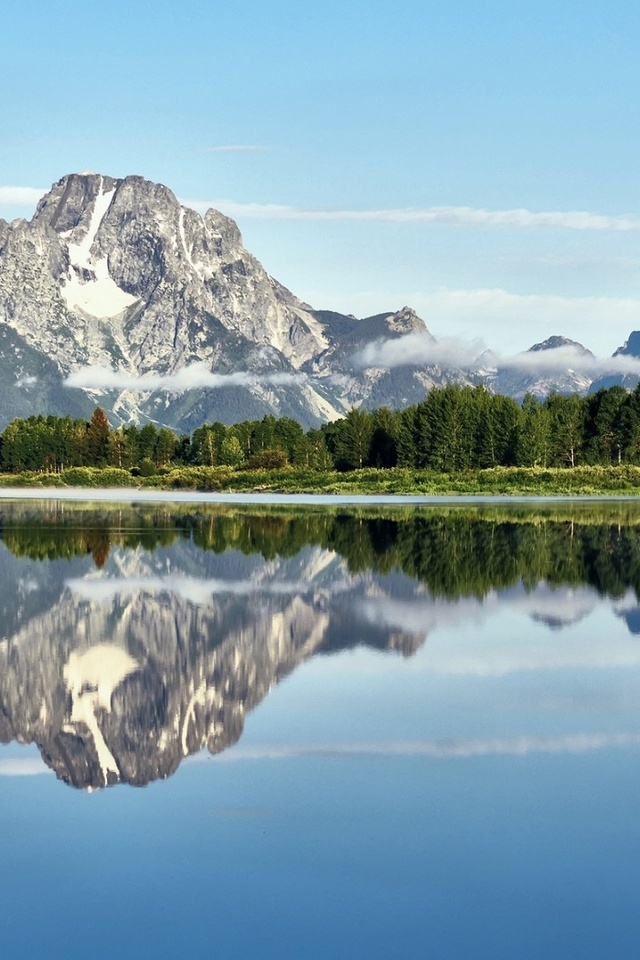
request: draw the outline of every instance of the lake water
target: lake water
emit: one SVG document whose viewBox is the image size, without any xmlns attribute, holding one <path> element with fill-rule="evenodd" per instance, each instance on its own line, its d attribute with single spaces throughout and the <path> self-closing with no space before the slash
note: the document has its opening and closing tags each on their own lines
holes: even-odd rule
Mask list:
<svg viewBox="0 0 640 960">
<path fill-rule="evenodd" d="M 631 502 L 520 504 L 270 506 L 266 504 L 6 502 L 0 503 L 0 806 L 2 821 L 3 908 L 0 914 L 0 944 L 6 957 L 506 958 L 637 957 L 640 865 L 640 507 Z"/>
</svg>

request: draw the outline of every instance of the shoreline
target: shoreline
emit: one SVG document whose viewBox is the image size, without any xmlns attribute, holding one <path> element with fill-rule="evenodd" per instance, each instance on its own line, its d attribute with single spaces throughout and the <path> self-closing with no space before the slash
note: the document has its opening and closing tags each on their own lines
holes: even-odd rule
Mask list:
<svg viewBox="0 0 640 960">
<path fill-rule="evenodd" d="M 638 494 L 562 494 L 558 493 L 540 494 L 383 494 L 379 493 L 361 494 L 327 494 L 272 492 L 213 492 L 114 487 L 0 487 L 0 501 L 44 501 L 61 500 L 77 502 L 124 503 L 171 503 L 293 505 L 399 505 L 414 506 L 434 504 L 462 505 L 477 504 L 512 504 L 534 503 L 615 501 L 626 502 L 640 501 Z"/>
</svg>

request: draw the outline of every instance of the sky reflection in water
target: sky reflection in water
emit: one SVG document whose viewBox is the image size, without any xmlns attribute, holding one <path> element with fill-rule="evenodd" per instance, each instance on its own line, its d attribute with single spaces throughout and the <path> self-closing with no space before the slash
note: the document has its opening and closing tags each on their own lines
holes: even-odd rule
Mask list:
<svg viewBox="0 0 640 960">
<path fill-rule="evenodd" d="M 635 514 L 552 515 L 535 524 L 523 514 L 448 511 L 347 514 L 176 513 L 132 508 L 97 512 L 4 506 L 1 562 L 0 713 L 4 746 L 0 758 L 6 888 L 0 931 L 9 956 L 147 956 L 212 954 L 266 957 L 632 957 L 637 938 L 640 646 L 637 629 Z M 107 679 L 89 676 L 105 663 L 113 672 Z"/>
</svg>

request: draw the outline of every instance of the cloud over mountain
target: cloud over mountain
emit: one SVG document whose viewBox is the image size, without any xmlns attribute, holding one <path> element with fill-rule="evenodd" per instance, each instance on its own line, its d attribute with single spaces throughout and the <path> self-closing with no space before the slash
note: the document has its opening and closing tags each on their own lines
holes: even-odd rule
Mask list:
<svg viewBox="0 0 640 960">
<path fill-rule="evenodd" d="M 171 374 L 163 375 L 148 374 L 139 376 L 100 365 L 82 367 L 71 374 L 64 381 L 65 386 L 89 390 L 113 390 L 146 393 L 159 390 L 180 394 L 190 390 L 205 389 L 221 389 L 225 387 L 247 387 L 257 384 L 287 386 L 302 382 L 306 378 L 300 374 L 281 372 L 260 374 L 248 371 L 242 371 L 226 374 L 215 374 L 203 363 L 193 363 Z"/>
<path fill-rule="evenodd" d="M 465 343 L 459 340 L 434 341 L 424 334 L 413 333 L 403 337 L 381 340 L 368 344 L 354 356 L 354 362 L 363 367 L 386 368 L 390 369 L 405 366 L 437 365 L 446 368 L 461 368 L 472 371 L 481 371 L 489 366 L 530 375 L 565 374 L 568 370 L 592 379 L 606 375 L 640 374 L 640 358 L 621 354 L 606 358 L 598 358 L 579 345 L 570 345 L 540 350 L 531 350 L 508 356 L 502 356 L 495 352 L 483 353 L 477 343 Z"/>
</svg>

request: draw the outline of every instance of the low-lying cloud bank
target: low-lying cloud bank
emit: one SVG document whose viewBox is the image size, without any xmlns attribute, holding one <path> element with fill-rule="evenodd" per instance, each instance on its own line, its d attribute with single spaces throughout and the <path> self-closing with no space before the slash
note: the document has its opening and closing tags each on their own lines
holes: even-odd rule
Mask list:
<svg viewBox="0 0 640 960">
<path fill-rule="evenodd" d="M 429 334 L 413 333 L 398 338 L 377 340 L 353 355 L 353 366 L 357 369 L 393 369 L 401 367 L 437 367 L 444 370 L 459 370 L 479 374 L 494 371 L 511 371 L 527 376 L 561 375 L 570 372 L 592 380 L 607 375 L 640 375 L 640 358 L 623 354 L 606 358 L 597 358 L 590 351 L 570 345 L 550 349 L 524 352 L 509 356 L 502 356 L 492 351 L 484 351 L 477 341 L 469 342 L 453 339 L 434 341 Z M 242 371 L 226 374 L 213 373 L 203 363 L 195 363 L 169 375 L 137 375 L 98 365 L 83 367 L 68 376 L 63 383 L 66 387 L 96 391 L 112 390 L 145 393 L 157 391 L 179 394 L 195 389 L 220 389 L 234 387 L 312 385 L 314 377 L 306 374 L 282 372 L 260 374 L 253 371 Z M 35 382 L 35 378 L 24 378 L 15 385 L 25 386 Z"/>
<path fill-rule="evenodd" d="M 380 340 L 368 345 L 354 356 L 354 364 L 362 369 L 368 368 L 389 369 L 405 366 L 436 366 L 446 369 L 457 368 L 473 372 L 493 370 L 506 370 L 531 375 L 560 374 L 570 372 L 581 374 L 590 379 L 608 375 L 640 375 L 640 358 L 622 354 L 606 358 L 597 358 L 589 351 L 577 346 L 568 345 L 548 349 L 524 352 L 504 357 L 492 352 L 480 352 L 477 343 L 468 344 L 457 340 L 445 340 L 434 342 L 428 334 L 412 333 L 402 337 Z"/>
<path fill-rule="evenodd" d="M 305 380 L 300 375 L 286 372 L 277 372 L 261 374 L 251 371 L 241 371 L 228 374 L 218 374 L 210 371 L 204 363 L 194 363 L 168 375 L 146 375 L 140 376 L 99 365 L 83 367 L 69 375 L 64 382 L 65 386 L 90 390 L 113 390 L 144 393 L 159 390 L 175 393 L 181 393 L 194 389 L 221 389 L 227 387 L 246 387 L 258 384 L 275 386 L 290 385 Z"/>
<path fill-rule="evenodd" d="M 478 342 L 468 343 L 455 339 L 434 340 L 429 333 L 414 332 L 400 337 L 389 339 L 381 339 L 368 345 L 354 355 L 354 365 L 362 369 L 369 368 L 392 368 L 404 366 L 438 366 L 445 369 L 453 368 L 474 369 L 478 366 L 478 359 L 482 352 L 482 346 Z"/>
</svg>

